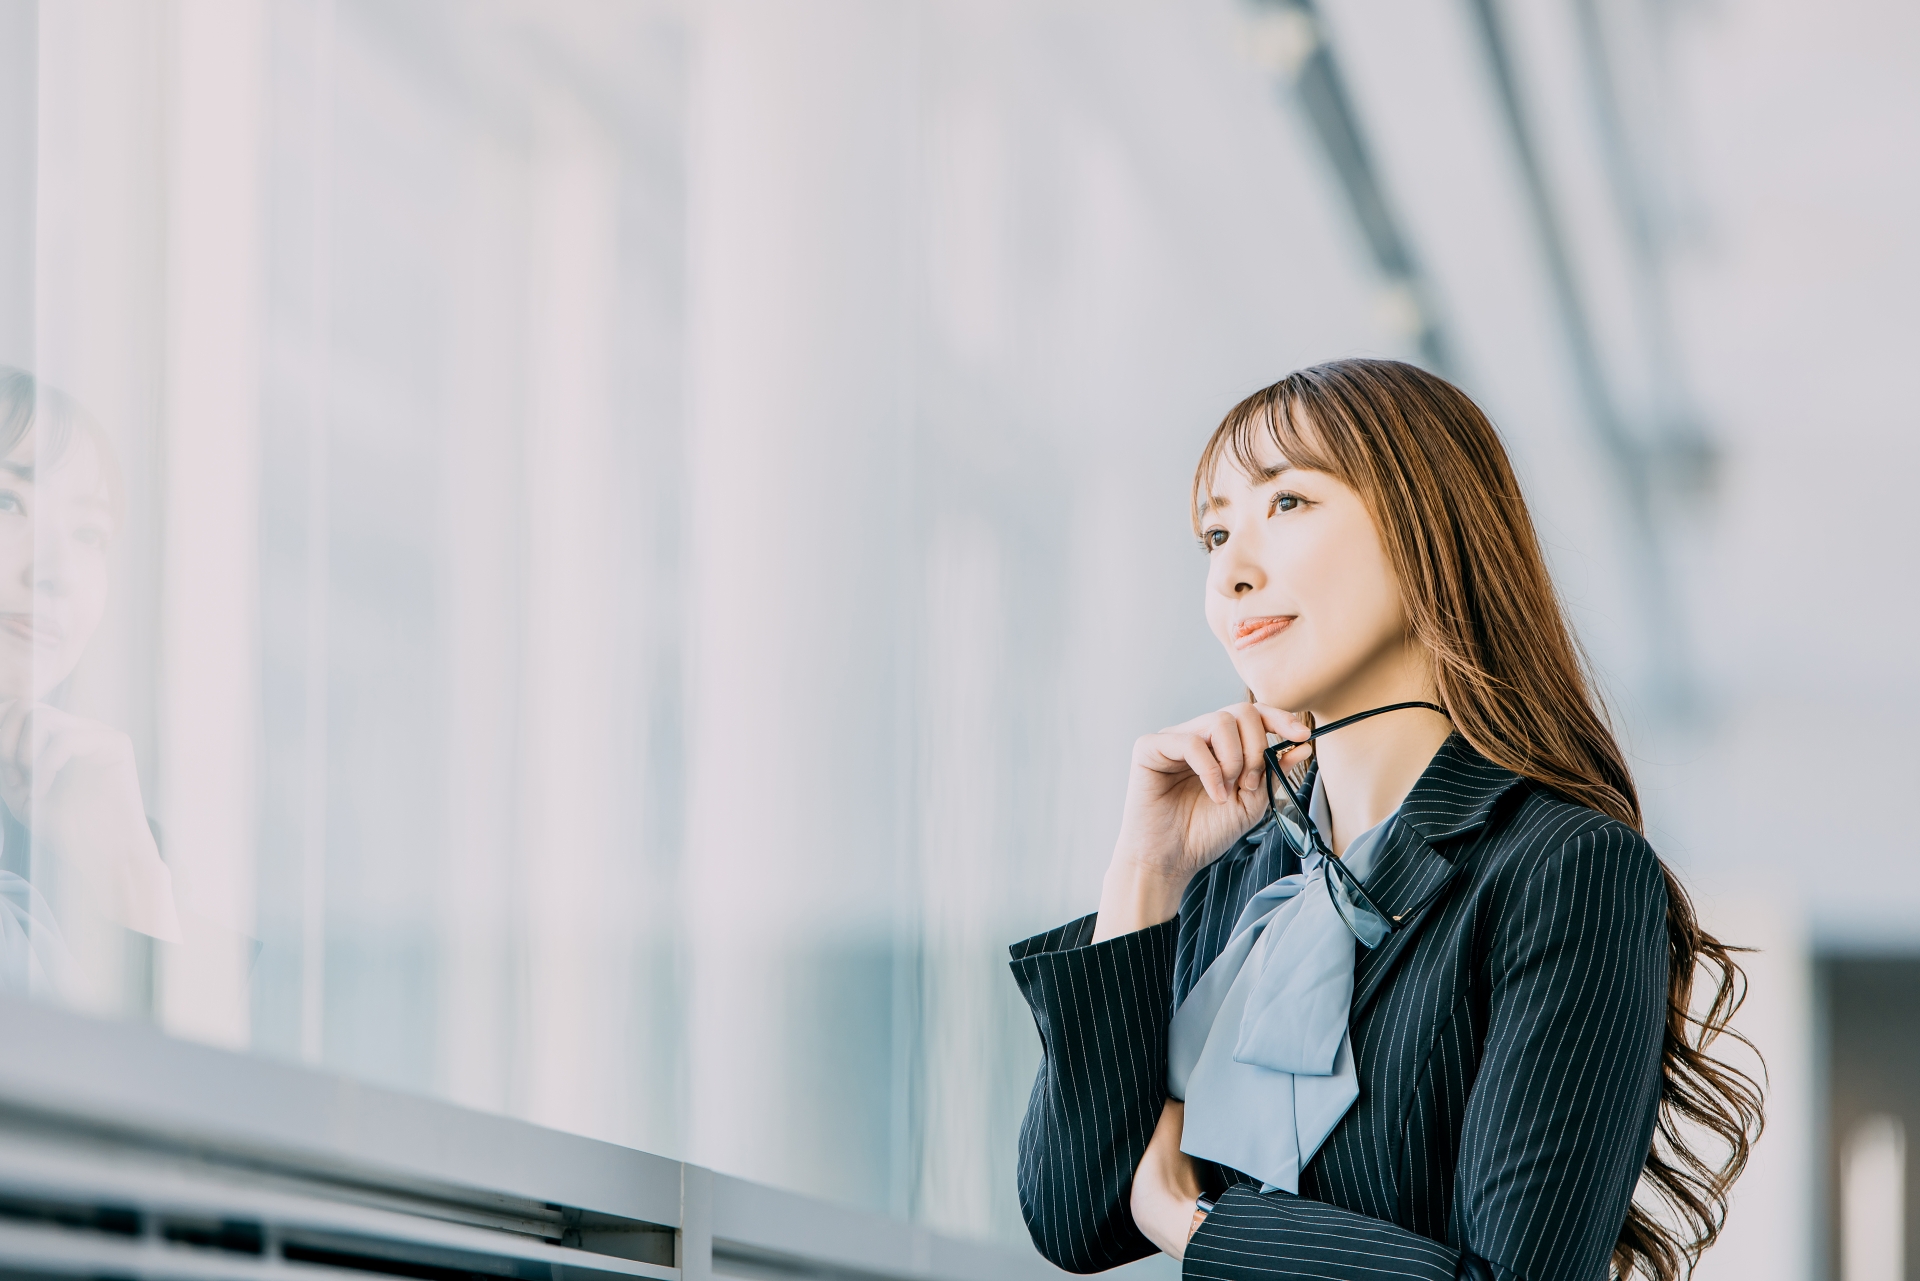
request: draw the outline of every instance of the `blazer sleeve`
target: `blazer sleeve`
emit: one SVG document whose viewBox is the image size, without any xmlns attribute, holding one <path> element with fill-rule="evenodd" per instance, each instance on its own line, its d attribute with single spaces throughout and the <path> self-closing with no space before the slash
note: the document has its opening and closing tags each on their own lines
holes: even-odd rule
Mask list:
<svg viewBox="0 0 1920 1281">
<path fill-rule="evenodd" d="M 1078 1274 L 1099 1271 L 1157 1253 L 1157 1249 L 1134 1225 L 1129 1204 L 1132 1179 L 1166 1101 L 1166 1059 L 1178 926 L 1175 920 L 1092 944 L 1095 917 L 1086 917 L 1013 946 L 1013 974 L 1034 1015 L 1044 1054 L 1021 1129 L 1018 1188 L 1023 1211 L 1038 1252 L 1059 1267 Z"/>
<path fill-rule="evenodd" d="M 1488 1029 L 1481 1065 L 1467 1102 L 1455 1180 L 1451 1246 L 1334 1206 L 1239 1185 L 1222 1199 L 1188 1245 L 1185 1276 L 1236 1281 L 1307 1275 L 1329 1279 L 1439 1281 L 1465 1276 L 1503 1281 L 1591 1281 L 1608 1276 L 1608 1262 L 1650 1147 L 1657 1108 L 1666 1001 L 1666 894 L 1658 863 L 1645 841 L 1621 825 L 1610 824 L 1573 840 L 1538 865 L 1501 904 L 1489 955 Z"/>
</svg>

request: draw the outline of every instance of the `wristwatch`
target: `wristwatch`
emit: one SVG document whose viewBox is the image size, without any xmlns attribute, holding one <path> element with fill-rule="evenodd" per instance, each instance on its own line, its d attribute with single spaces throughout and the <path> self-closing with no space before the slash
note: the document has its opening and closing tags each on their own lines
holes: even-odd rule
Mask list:
<svg viewBox="0 0 1920 1281">
<path fill-rule="evenodd" d="M 1216 1201 L 1212 1198 L 1203 1193 L 1197 1198 L 1194 1213 L 1189 1227 L 1188 1238 L 1189 1242 L 1206 1218 L 1215 1209 Z"/>
</svg>

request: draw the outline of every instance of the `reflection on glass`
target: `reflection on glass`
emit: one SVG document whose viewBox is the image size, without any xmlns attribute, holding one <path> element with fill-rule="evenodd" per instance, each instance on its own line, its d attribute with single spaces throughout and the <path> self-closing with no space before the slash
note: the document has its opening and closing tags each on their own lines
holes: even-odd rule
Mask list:
<svg viewBox="0 0 1920 1281">
<path fill-rule="evenodd" d="M 1181 496 L 1163 493 L 1176 425 L 1228 385 L 1310 354 L 1279 294 L 1313 298 L 1314 349 L 1367 344 L 1370 289 L 1297 189 L 1319 171 L 1283 162 L 1203 180 L 1177 136 L 1252 155 L 1275 139 L 1172 9 L 1084 26 L 1040 5 L 1016 32 L 976 5 L 933 6 L 924 36 L 893 14 L 771 9 L 744 23 L 663 0 L 311 0 L 165 5 L 66 0 L 0 49 L 0 84 L 31 84 L 17 113 L 0 93 L 0 146 L 34 181 L 0 185 L 0 363 L 30 368 L 96 414 L 18 378 L 0 452 L 10 504 L 9 656 L 19 819 L 5 835 L 12 979 L 73 1007 L 678 1157 L 970 1235 L 1023 1241 L 1013 1148 L 1038 1048 L 1003 945 L 1061 918 L 1105 862 L 1110 746 L 1218 694 L 1205 633 L 1159 605 L 1192 582 Z M 1083 64 L 1097 45 L 1114 66 L 1159 65 L 1183 127 L 1091 126 L 1078 77 L 1005 77 L 1000 59 Z M 926 68 L 903 114 L 904 66 Z"/>
<path fill-rule="evenodd" d="M 103 432 L 74 402 L 17 369 L 0 368 L 0 802 L 0 986 L 65 996 L 85 980 L 83 958 L 67 941 L 78 920 L 87 934 L 104 923 L 168 941 L 180 937 L 171 886 L 143 801 L 131 741 L 117 728 L 63 710 L 63 687 L 86 651 L 103 617 L 110 591 L 108 552 L 125 516 L 117 462 Z"/>
</svg>

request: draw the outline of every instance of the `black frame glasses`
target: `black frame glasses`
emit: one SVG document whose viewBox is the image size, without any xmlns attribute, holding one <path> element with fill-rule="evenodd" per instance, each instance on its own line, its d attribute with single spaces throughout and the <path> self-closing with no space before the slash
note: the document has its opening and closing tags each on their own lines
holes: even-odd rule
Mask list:
<svg viewBox="0 0 1920 1281">
<path fill-rule="evenodd" d="M 1359 880 L 1330 849 L 1318 831 L 1309 811 L 1310 796 L 1302 796 L 1282 769 L 1280 758 L 1285 751 L 1307 744 L 1283 741 L 1267 747 L 1265 753 L 1269 814 L 1278 825 L 1281 821 L 1272 784 L 1276 777 L 1299 813 L 1301 829 L 1328 871 L 1323 878 L 1336 911 L 1355 937 L 1370 950 L 1397 929 L 1394 921 L 1367 895 Z"/>
</svg>

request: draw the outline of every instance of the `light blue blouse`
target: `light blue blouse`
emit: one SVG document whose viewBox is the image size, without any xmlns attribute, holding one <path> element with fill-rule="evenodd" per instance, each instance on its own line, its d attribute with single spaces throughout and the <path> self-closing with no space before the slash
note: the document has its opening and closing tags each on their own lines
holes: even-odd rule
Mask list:
<svg viewBox="0 0 1920 1281">
<path fill-rule="evenodd" d="M 1298 1191 L 1299 1174 L 1359 1095 L 1348 1027 L 1354 985 L 1355 937 L 1337 912 L 1323 883 L 1326 872 L 1317 853 L 1304 858 L 1305 872 L 1281 878 L 1261 890 L 1246 904 L 1225 947 L 1175 1011 L 1170 1030 L 1168 1076 L 1171 1096 L 1185 1101 L 1182 1151 L 1261 1178 L 1264 1190 Z M 1398 809 L 1349 843 L 1342 862 L 1363 884 Z M 1321 833 L 1332 830 L 1324 790 L 1317 779 L 1308 810 Z M 1310 848 L 1285 814 L 1280 818 L 1299 848 Z"/>
</svg>

